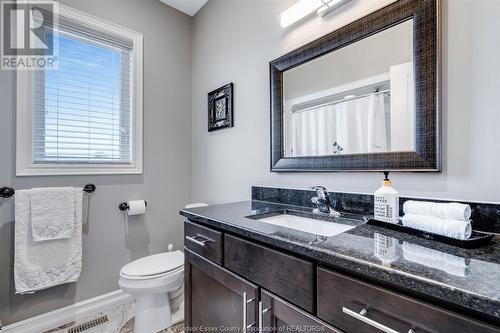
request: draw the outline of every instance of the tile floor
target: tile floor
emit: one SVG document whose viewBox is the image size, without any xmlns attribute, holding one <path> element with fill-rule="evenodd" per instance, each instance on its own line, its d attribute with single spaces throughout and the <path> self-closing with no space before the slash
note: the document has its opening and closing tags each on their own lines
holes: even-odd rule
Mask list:
<svg viewBox="0 0 500 333">
<path fill-rule="evenodd" d="M 165 330 L 163 330 L 157 333 L 180 333 L 184 332 L 184 322 L 181 322 L 176 324 Z M 120 330 L 119 333 L 133 333 L 134 318 L 133 318 L 127 322 Z"/>
</svg>

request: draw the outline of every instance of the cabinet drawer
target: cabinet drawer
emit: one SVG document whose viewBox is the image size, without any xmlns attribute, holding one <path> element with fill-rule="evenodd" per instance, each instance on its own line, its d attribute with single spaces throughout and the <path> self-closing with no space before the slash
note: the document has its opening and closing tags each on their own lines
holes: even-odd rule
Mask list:
<svg viewBox="0 0 500 333">
<path fill-rule="evenodd" d="M 407 297 L 345 276 L 322 268 L 318 268 L 317 277 L 317 305 L 318 317 L 348 333 L 369 333 L 381 331 L 408 333 L 412 329 L 414 333 L 449 333 L 453 332 L 470 333 L 499 333 L 500 330 Z M 394 331 L 384 330 L 388 327 Z"/>
<path fill-rule="evenodd" d="M 309 312 L 313 312 L 313 298 L 314 294 L 313 285 L 313 264 L 286 254 L 226 234 L 224 242 L 224 259 L 225 267 L 234 272 L 270 291 Z"/>
<path fill-rule="evenodd" d="M 185 238 L 185 246 L 189 249 L 221 265 L 222 265 L 222 240 L 223 234 L 219 232 L 185 220 L 184 228 Z"/>
</svg>

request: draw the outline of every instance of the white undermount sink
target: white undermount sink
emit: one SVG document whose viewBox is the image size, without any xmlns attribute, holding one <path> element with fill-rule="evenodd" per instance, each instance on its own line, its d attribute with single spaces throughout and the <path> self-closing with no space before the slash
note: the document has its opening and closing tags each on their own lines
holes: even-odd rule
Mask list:
<svg viewBox="0 0 500 333">
<path fill-rule="evenodd" d="M 274 216 L 266 217 L 258 219 L 258 221 L 279 226 L 297 230 L 317 235 L 329 237 L 334 236 L 355 228 L 355 226 L 326 221 L 288 214 L 281 214 Z"/>
</svg>

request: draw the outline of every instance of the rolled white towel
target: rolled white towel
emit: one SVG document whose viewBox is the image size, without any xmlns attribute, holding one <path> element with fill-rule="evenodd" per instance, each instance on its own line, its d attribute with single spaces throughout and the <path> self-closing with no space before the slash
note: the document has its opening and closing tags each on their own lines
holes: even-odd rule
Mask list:
<svg viewBox="0 0 500 333">
<path fill-rule="evenodd" d="M 471 216 L 471 210 L 470 206 L 466 204 L 454 203 L 442 203 L 426 202 L 414 201 L 410 200 L 405 202 L 403 206 L 403 210 L 405 214 L 419 215 L 423 215 L 432 216 L 443 219 L 448 219 L 468 221 Z"/>
<path fill-rule="evenodd" d="M 202 207 L 210 206 L 208 204 L 204 203 L 191 203 L 193 204 L 188 204 L 184 207 L 187 209 Z"/>
<path fill-rule="evenodd" d="M 424 231 L 440 235 L 462 240 L 470 238 L 472 231 L 471 223 L 469 221 L 446 219 L 442 219 L 431 216 L 407 214 L 402 217 L 402 224 L 407 227 Z"/>
<path fill-rule="evenodd" d="M 469 268 L 464 258 L 420 246 L 404 241 L 402 247 L 404 259 L 410 261 L 429 267 L 440 270 L 445 271 L 446 273 L 461 277 L 467 276 Z"/>
</svg>

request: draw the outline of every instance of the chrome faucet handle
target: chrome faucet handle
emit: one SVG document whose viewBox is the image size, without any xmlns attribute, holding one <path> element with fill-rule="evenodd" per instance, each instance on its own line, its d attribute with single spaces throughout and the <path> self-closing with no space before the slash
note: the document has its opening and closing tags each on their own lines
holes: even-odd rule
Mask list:
<svg viewBox="0 0 500 333">
<path fill-rule="evenodd" d="M 327 189 L 323 186 L 313 186 L 309 189 L 314 190 L 317 192 L 317 198 L 319 199 L 323 199 L 323 200 L 327 199 L 328 193 Z"/>
<path fill-rule="evenodd" d="M 319 190 L 323 191 L 327 191 L 327 189 L 323 186 L 318 185 L 316 186 L 311 186 L 310 189 L 313 190 L 319 191 Z"/>
</svg>

